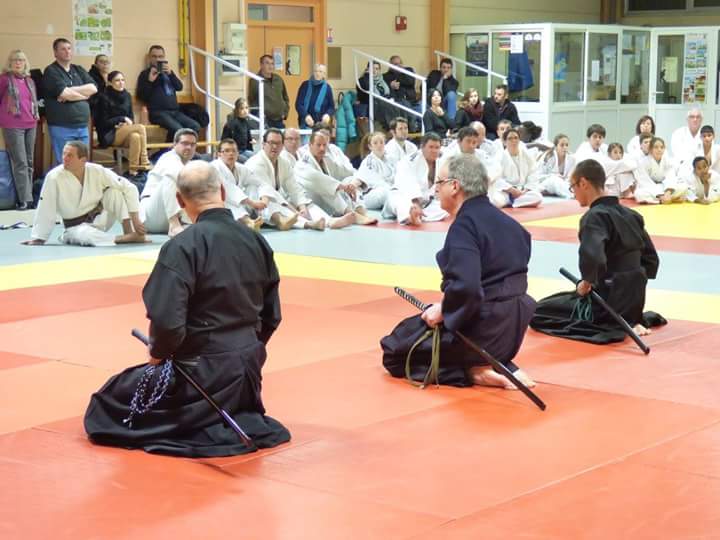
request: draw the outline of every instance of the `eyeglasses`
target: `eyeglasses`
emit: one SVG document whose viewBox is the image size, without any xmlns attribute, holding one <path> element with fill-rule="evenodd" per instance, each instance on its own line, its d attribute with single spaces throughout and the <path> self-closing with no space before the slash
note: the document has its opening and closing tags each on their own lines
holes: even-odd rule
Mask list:
<svg viewBox="0 0 720 540">
<path fill-rule="evenodd" d="M 267 141 L 264 143 L 272 147 L 278 147 L 283 145 L 283 142 L 281 141 Z"/>
<path fill-rule="evenodd" d="M 579 182 L 575 182 L 571 181 L 569 187 L 570 192 L 573 193 L 575 192 L 575 188 L 578 186 Z"/>
<path fill-rule="evenodd" d="M 434 182 L 434 186 L 439 186 L 444 184 L 448 182 L 454 181 L 456 179 L 447 178 L 443 179 L 439 178 Z"/>
</svg>

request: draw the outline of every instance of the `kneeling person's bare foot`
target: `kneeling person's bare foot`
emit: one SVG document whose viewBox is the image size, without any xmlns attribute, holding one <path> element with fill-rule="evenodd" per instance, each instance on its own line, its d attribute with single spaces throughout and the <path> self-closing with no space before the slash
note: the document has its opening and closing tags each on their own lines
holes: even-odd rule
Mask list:
<svg viewBox="0 0 720 540">
<path fill-rule="evenodd" d="M 326 223 L 324 217 L 314 221 L 308 221 L 304 224 L 304 228 L 307 229 L 322 231 L 326 228 Z"/>
<path fill-rule="evenodd" d="M 299 216 L 298 214 L 294 214 L 290 216 L 286 217 L 278 213 L 272 216 L 272 223 L 279 229 L 277 230 L 286 231 L 292 228 L 297 221 Z"/>
<path fill-rule="evenodd" d="M 533 379 L 528 376 L 522 369 L 519 369 L 513 373 L 516 379 L 517 379 L 527 387 L 532 388 L 536 386 L 536 384 Z"/>
<path fill-rule="evenodd" d="M 334 219 L 330 224 L 330 229 L 338 229 L 346 227 L 355 223 L 356 221 L 356 216 L 353 212 L 349 212 L 343 216 L 339 218 Z"/>
<path fill-rule="evenodd" d="M 639 336 L 644 336 L 649 335 L 652 333 L 651 329 L 647 328 L 640 324 L 636 324 L 633 329 L 635 333 Z"/>
<path fill-rule="evenodd" d="M 143 243 L 150 243 L 151 241 L 147 239 L 145 235 L 135 232 L 131 232 L 117 236 L 114 240 L 116 244 Z"/>
<path fill-rule="evenodd" d="M 364 213 L 359 212 L 355 212 L 355 223 L 359 225 L 372 225 L 377 224 L 378 220 L 375 218 Z"/>
<path fill-rule="evenodd" d="M 470 373 L 474 384 L 482 386 L 498 387 L 510 390 L 517 390 L 516 386 L 508 379 L 504 376 L 496 372 L 490 366 L 478 366 L 470 369 Z"/>
</svg>

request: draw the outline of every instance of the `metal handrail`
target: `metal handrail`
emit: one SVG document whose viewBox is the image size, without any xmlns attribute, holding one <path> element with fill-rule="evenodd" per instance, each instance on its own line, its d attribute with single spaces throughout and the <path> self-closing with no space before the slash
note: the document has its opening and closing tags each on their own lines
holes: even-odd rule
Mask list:
<svg viewBox="0 0 720 540">
<path fill-rule="evenodd" d="M 372 131 L 374 124 L 374 99 L 378 99 L 391 105 L 412 115 L 420 118 L 421 134 L 425 134 L 424 124 L 422 119 L 426 110 L 427 102 L 427 85 L 426 78 L 403 68 L 393 65 L 388 62 L 359 50 L 353 49 L 352 51 L 355 77 L 357 88 L 369 95 L 369 126 Z M 372 62 L 378 63 L 387 67 L 392 70 L 399 72 L 421 81 L 421 113 L 415 110 L 400 104 L 383 96 L 377 95 L 374 91 L 374 86 L 371 82 L 372 74 Z M 361 56 L 369 59 L 368 80 L 368 90 L 364 90 L 360 85 L 360 79 L 358 75 L 357 56 Z"/>
<path fill-rule="evenodd" d="M 441 51 L 435 50 L 434 53 L 436 55 L 438 62 L 438 69 L 441 61 L 444 58 L 450 59 L 454 62 L 453 67 L 453 72 L 455 75 L 455 66 L 458 62 L 474 69 L 485 73 L 489 75 L 497 77 L 503 80 L 503 84 L 507 84 L 507 76 L 482 67 L 478 65 L 456 57 L 450 55 L 446 53 Z"/>
<path fill-rule="evenodd" d="M 258 103 L 259 107 L 258 116 L 251 114 L 248 115 L 259 123 L 259 133 L 261 138 L 265 131 L 264 98 L 264 91 L 263 78 L 256 74 L 241 68 L 217 56 L 189 44 L 187 44 L 189 55 L 191 80 L 195 88 L 200 92 L 206 96 L 206 108 L 209 112 L 210 98 L 233 109 L 235 104 L 233 104 L 212 93 L 210 84 L 211 78 L 211 60 L 227 67 L 234 71 L 258 81 Z M 206 88 L 204 90 L 197 81 L 193 52 L 205 57 Z M 213 134 L 212 125 L 212 116 L 208 126 L 208 132 Z"/>
</svg>

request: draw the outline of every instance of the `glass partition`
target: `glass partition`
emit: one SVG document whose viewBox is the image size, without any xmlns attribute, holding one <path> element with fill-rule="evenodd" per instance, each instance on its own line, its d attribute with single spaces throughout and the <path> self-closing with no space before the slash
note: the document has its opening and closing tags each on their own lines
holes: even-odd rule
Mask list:
<svg viewBox="0 0 720 540">
<path fill-rule="evenodd" d="M 450 39 L 450 54 L 489 70 L 489 32 L 481 33 L 451 34 Z M 458 80 L 461 92 L 470 87 L 478 90 L 481 100 L 492 94 L 488 87 L 488 74 L 458 63 L 455 67 L 455 76 Z M 493 78 L 493 83 L 499 82 L 497 78 Z"/>
<path fill-rule="evenodd" d="M 590 33 L 588 39 L 588 55 L 586 68 L 588 83 L 587 87 L 588 101 L 615 101 L 616 97 L 617 57 L 617 34 L 595 33 Z"/>
<path fill-rule="evenodd" d="M 583 101 L 584 97 L 584 60 L 583 62 L 585 37 L 584 32 L 555 32 L 555 42 L 553 76 L 553 102 L 574 102 Z"/>
<path fill-rule="evenodd" d="M 682 81 L 684 66 L 684 35 L 660 35 L 658 38 L 658 54 L 657 87 L 656 103 L 661 104 L 678 104 L 682 103 Z"/>
<path fill-rule="evenodd" d="M 621 72 L 620 77 L 620 92 L 622 104 L 648 104 L 650 72 L 650 31 L 623 31 L 622 40 Z"/>
<path fill-rule="evenodd" d="M 540 102 L 540 78 L 542 35 L 539 29 L 535 31 L 513 32 L 504 32 L 492 33 L 492 71 L 506 75 L 511 102 Z M 492 88 L 501 83 L 501 79 L 493 78 L 491 86 Z"/>
</svg>

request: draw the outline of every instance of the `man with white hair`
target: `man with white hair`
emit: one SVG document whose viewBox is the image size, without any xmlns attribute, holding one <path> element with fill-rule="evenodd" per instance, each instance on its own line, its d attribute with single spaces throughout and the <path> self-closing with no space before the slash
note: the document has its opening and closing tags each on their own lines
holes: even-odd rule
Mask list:
<svg viewBox="0 0 720 540">
<path fill-rule="evenodd" d="M 177 178 L 177 201 L 194 225 L 164 244 L 143 290 L 145 310 L 150 321 L 148 363 L 171 379 L 166 394 L 160 393 L 156 407 L 142 416 L 134 405 L 149 380 L 148 396 L 161 388 L 162 376 L 148 376 L 147 365 L 132 367 L 113 377 L 92 397 L 84 419 L 86 432 L 93 443 L 184 457 L 213 457 L 243 454 L 290 441 L 290 433 L 280 422 L 266 415 L 262 399 L 262 369 L 267 356 L 266 345 L 282 320 L 279 294 L 279 276 L 272 250 L 265 239 L 234 220 L 232 213 L 224 207 L 222 184 L 208 162 L 196 161 L 184 166 Z M 173 367 L 184 366 L 207 393 L 243 430 L 253 442 L 247 446 L 225 426 L 226 422 L 182 377 L 172 376 Z"/>
<path fill-rule="evenodd" d="M 702 136 L 700 131 L 703 117 L 702 112 L 699 108 L 695 107 L 688 111 L 687 116 L 687 125 L 677 129 L 673 133 L 671 139 L 671 148 L 672 158 L 676 166 L 676 170 L 681 177 L 687 177 L 692 174 L 692 162 L 695 157 L 703 154 L 703 147 Z"/>
<path fill-rule="evenodd" d="M 145 229 L 139 215 L 139 204 L 137 188 L 125 178 L 100 165 L 88 162 L 88 147 L 80 141 L 69 141 L 63 147 L 61 164 L 47 173 L 40 196 L 30 239 L 22 243 L 28 245 L 42 245 L 47 241 L 55 226 L 57 214 L 62 218 L 65 229 L 60 239 L 62 243 L 89 246 L 105 246 L 124 243 L 145 243 Z M 121 221 L 124 234 L 117 236 L 106 233 L 117 221 Z"/>
<path fill-rule="evenodd" d="M 329 139 L 323 131 L 316 131 L 311 136 L 309 146 L 309 153 L 301 158 L 295 166 L 295 174 L 299 182 L 314 202 L 333 217 L 339 217 L 353 215 L 355 222 L 360 225 L 371 225 L 377 223 L 377 219 L 368 216 L 361 194 L 362 181 L 352 176 L 345 176 L 348 171 L 331 159 L 325 159 Z"/>
<path fill-rule="evenodd" d="M 176 199 L 177 183 L 177 176 L 184 165 L 194 157 L 197 145 L 198 135 L 194 130 L 187 128 L 181 128 L 174 133 L 174 147 L 163 154 L 148 175 L 147 181 L 140 197 L 141 217 L 149 233 L 167 234 L 171 237 L 182 231 L 185 225 L 181 222 L 182 211 Z"/>
<path fill-rule="evenodd" d="M 434 328 L 441 324 L 451 332 L 461 332 L 507 367 L 517 379 L 531 388 L 535 383 L 512 362 L 520 348 L 536 304 L 527 293 L 527 276 L 531 247 L 531 235 L 515 220 L 494 206 L 487 197 L 489 180 L 484 166 L 475 155 L 461 154 L 452 157 L 440 168 L 434 187 L 441 206 L 455 219 L 448 231 L 443 248 L 435 256 L 442 275 L 442 299 L 413 319 L 422 319 L 427 326 Z M 494 370 L 453 335 L 442 337 L 440 354 L 442 369 L 439 382 L 452 382 L 461 385 L 474 384 L 516 389 L 509 379 Z M 408 321 L 410 329 L 423 323 L 419 321 Z M 404 360 L 397 376 L 404 376 Z"/>
</svg>

